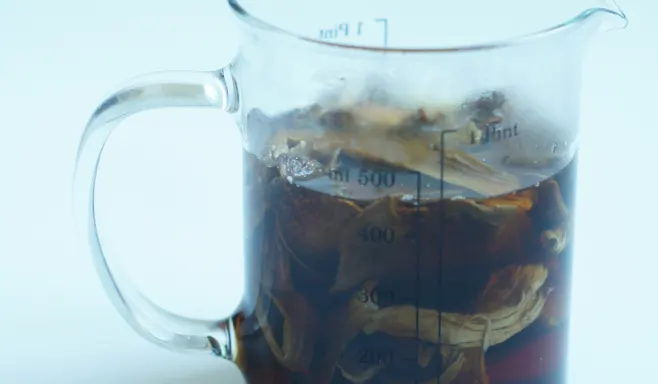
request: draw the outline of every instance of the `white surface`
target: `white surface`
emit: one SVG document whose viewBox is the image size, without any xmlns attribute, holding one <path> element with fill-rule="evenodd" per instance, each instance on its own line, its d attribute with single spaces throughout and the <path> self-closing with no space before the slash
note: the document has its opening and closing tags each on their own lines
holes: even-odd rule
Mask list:
<svg viewBox="0 0 658 384">
<path fill-rule="evenodd" d="M 239 372 L 229 364 L 209 357 L 178 355 L 158 348 L 140 339 L 116 314 L 99 286 L 88 255 L 79 252 L 70 217 L 70 184 L 77 142 L 88 117 L 101 98 L 124 80 L 140 73 L 168 69 L 215 69 L 229 61 L 237 45 L 235 23 L 223 0 L 172 2 L 115 0 L 100 2 L 66 0 L 40 1 L 3 0 L 0 4 L 0 236 L 0 383 L 240 383 Z M 647 0 L 619 0 L 632 23 L 627 30 L 600 37 L 590 51 L 584 82 L 583 127 L 588 145 L 582 151 L 572 370 L 573 383 L 641 383 L 655 381 L 656 331 L 655 272 L 658 268 L 655 231 L 656 149 L 655 96 L 658 80 L 656 5 Z M 216 111 L 157 111 L 131 119 L 114 136 L 102 165 L 101 184 L 103 240 L 112 241 L 123 266 L 147 293 L 165 307 L 191 316 L 220 317 L 232 310 L 241 295 L 241 259 L 229 252 L 238 229 L 228 225 L 219 212 L 239 212 L 229 184 L 221 185 L 218 176 L 239 182 L 237 133 L 229 118 Z M 218 245 L 212 233 L 222 230 L 228 236 Z"/>
</svg>

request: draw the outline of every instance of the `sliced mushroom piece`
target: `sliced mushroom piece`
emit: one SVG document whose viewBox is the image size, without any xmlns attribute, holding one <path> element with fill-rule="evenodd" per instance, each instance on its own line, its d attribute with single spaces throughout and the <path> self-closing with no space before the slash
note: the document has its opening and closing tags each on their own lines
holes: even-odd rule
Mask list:
<svg viewBox="0 0 658 384">
<path fill-rule="evenodd" d="M 425 343 L 419 342 L 418 345 L 418 364 L 423 368 L 427 368 L 433 359 L 436 352 L 436 346 Z"/>
<path fill-rule="evenodd" d="M 539 234 L 535 232 L 533 221 L 525 210 L 532 204 L 530 198 L 518 196 L 508 201 L 503 197 L 498 198 L 496 203 L 490 205 L 484 200 L 475 201 L 470 199 L 448 200 L 436 203 L 432 203 L 427 206 L 427 214 L 422 214 L 420 229 L 421 233 L 421 264 L 425 270 L 436 275 L 438 270 L 443 269 L 443 274 L 456 282 L 460 279 L 472 281 L 467 270 L 476 270 L 485 275 L 483 285 L 491 272 L 506 265 L 540 262 L 543 253 L 539 252 Z M 410 258 L 408 263 L 415 267 L 415 258 Z"/>
<path fill-rule="evenodd" d="M 313 358 L 316 336 L 317 318 L 315 310 L 306 298 L 294 290 L 290 272 L 290 256 L 277 239 L 276 234 L 270 233 L 267 251 L 263 260 L 263 272 L 260 292 L 256 304 L 255 315 L 272 353 L 277 359 L 281 365 L 295 372 L 307 370 Z"/>
<path fill-rule="evenodd" d="M 414 226 L 414 218 L 412 213 L 404 215 L 402 210 L 398 209 L 399 201 L 392 197 L 385 197 L 375 202 L 363 209 L 359 216 L 349 222 L 343 229 L 340 244 L 340 260 L 335 283 L 329 292 L 341 292 L 357 286 L 367 280 L 379 280 L 385 277 L 399 274 L 401 269 L 408 270 L 416 266 L 409 263 L 409 258 L 415 250 L 412 237 L 407 236 Z"/>
<path fill-rule="evenodd" d="M 515 289 L 509 290 L 504 294 L 486 294 L 478 306 L 489 309 L 496 308 L 489 312 L 470 315 L 455 313 L 440 313 L 435 310 L 422 308 L 417 309 L 413 306 L 398 306 L 381 309 L 373 317 L 373 321 L 366 325 L 363 330 L 367 334 L 382 332 L 399 337 L 416 337 L 416 320 L 419 324 L 418 336 L 424 341 L 463 348 L 469 348 L 483 346 L 483 340 L 488 347 L 505 341 L 522 330 L 535 321 L 540 314 L 548 294 L 545 290 L 540 289 L 548 275 L 542 265 L 520 267 L 537 270 L 529 274 L 534 280 L 522 278 L 520 285 L 507 280 L 507 284 L 516 285 Z M 487 302 L 489 296 L 494 296 L 494 300 L 498 300 L 497 306 L 491 305 Z M 441 318 L 441 326 L 440 339 L 437 330 L 439 326 L 439 314 Z M 497 279 L 496 273 L 491 280 Z M 527 274 L 521 272 L 522 277 Z"/>
<path fill-rule="evenodd" d="M 489 270 L 503 264 L 529 262 L 527 255 L 533 248 L 531 241 L 537 237 L 533 231 L 532 222 L 519 206 L 528 204 L 512 201 L 510 209 L 491 210 L 488 206 L 465 200 L 454 200 L 419 208 L 408 207 L 391 196 L 377 201 L 366 207 L 357 218 L 351 221 L 344 229 L 340 249 L 340 259 L 335 284 L 331 289 L 332 293 L 341 292 L 354 287 L 369 279 L 382 280 L 391 277 L 398 279 L 415 278 L 419 260 L 422 267 L 421 274 L 436 274 L 440 267 L 447 274 L 459 273 L 466 268 L 477 268 L 485 273 L 482 284 L 486 283 Z M 422 248 L 415 243 L 417 231 L 421 231 Z M 447 212 L 441 216 L 441 208 Z M 416 259 L 420 250 L 420 260 Z M 452 279 L 456 284 L 460 281 Z"/>
<path fill-rule="evenodd" d="M 545 261 L 545 256 L 541 249 L 539 235 L 536 231 L 536 223 L 529 214 L 522 212 L 518 212 L 507 220 L 500 224 L 494 236 L 488 239 L 485 253 L 487 257 L 492 259 L 493 265 L 499 266 L 512 264 L 533 263 L 539 263 Z"/>
<path fill-rule="evenodd" d="M 406 120 L 415 115 L 414 110 L 405 109 L 396 107 L 386 106 L 370 102 L 357 105 L 351 109 L 351 113 L 354 119 L 355 124 L 361 129 L 387 129 L 394 129 L 400 126 Z"/>
<path fill-rule="evenodd" d="M 340 364 L 338 364 L 337 367 L 340 371 L 343 377 L 353 383 L 360 384 L 367 383 L 379 373 L 384 367 L 380 365 L 369 366 L 362 370 L 354 372 L 354 371 L 351 372 Z"/>
<path fill-rule="evenodd" d="M 317 322 L 314 310 L 304 297 L 292 291 L 279 291 L 269 292 L 263 289 L 257 303 L 255 313 L 265 337 L 273 354 L 281 365 L 295 372 L 306 371 L 313 359 L 316 333 L 316 326 Z"/>
<path fill-rule="evenodd" d="M 379 308 L 377 304 L 367 298 L 364 298 L 361 292 L 356 292 L 349 300 L 349 301 L 331 314 L 326 321 L 323 333 L 324 353 L 317 362 L 313 365 L 313 383 L 320 384 L 325 384 L 330 383 L 341 355 L 348 344 L 361 330 L 365 325 L 371 321 L 373 315 Z M 364 289 L 368 292 L 373 291 L 377 283 L 373 281 L 364 283 Z"/>
<path fill-rule="evenodd" d="M 548 269 L 544 266 L 540 264 L 538 265 L 526 265 L 524 266 L 512 265 L 497 271 L 491 275 L 489 282 L 481 294 L 477 304 L 477 312 L 485 314 L 492 313 L 503 308 L 509 308 L 518 306 L 527 296 L 536 293 L 544 284 L 548 276 Z"/>
<path fill-rule="evenodd" d="M 396 137 L 379 135 L 371 137 L 353 138 L 348 146 L 343 147 L 343 150 L 351 155 L 372 161 L 419 172 L 439 180 L 443 179 L 447 183 L 466 188 L 485 196 L 500 195 L 520 188 L 517 178 L 512 175 L 498 171 L 457 148 L 438 149 L 439 143 L 429 143 L 425 140 L 417 139 L 404 140 Z"/>
<path fill-rule="evenodd" d="M 541 318 L 546 325 L 550 327 L 555 327 L 563 324 L 568 314 L 569 285 L 570 284 L 567 272 L 561 264 L 561 260 L 554 258 L 547 265 L 549 272 L 549 278 L 546 284 L 550 284 L 550 294 L 542 310 Z"/>
<path fill-rule="evenodd" d="M 559 227 L 554 230 L 547 230 L 542 232 L 540 239 L 543 247 L 547 252 L 548 256 L 557 256 L 566 249 L 568 242 L 568 232 L 566 228 L 563 227 Z"/>
<path fill-rule="evenodd" d="M 563 199 L 558 183 L 553 178 L 540 183 L 538 189 L 538 200 L 531 213 L 535 219 L 544 224 L 546 229 L 552 229 L 565 223 L 569 218 L 569 211 Z"/>
<path fill-rule="evenodd" d="M 263 255 L 260 261 L 262 266 L 262 274 L 260 280 L 261 285 L 266 289 L 270 291 L 280 291 L 285 292 L 294 290 L 291 272 L 291 260 L 294 256 L 282 241 L 278 235 L 275 227 L 275 231 L 269 231 L 265 234 L 265 238 L 262 247 L 263 251 Z"/>
<path fill-rule="evenodd" d="M 359 206 L 349 201 L 296 186 L 282 179 L 275 179 L 272 183 L 271 205 L 276 217 L 277 226 L 283 239 L 293 252 L 308 266 L 315 268 L 321 268 L 326 267 L 328 263 L 336 263 L 335 253 L 338 249 L 343 230 L 347 223 L 357 216 L 361 210 Z"/>
<path fill-rule="evenodd" d="M 542 182 L 537 189 L 538 189 L 539 198 L 537 203 L 530 213 L 541 232 L 540 237 L 540 243 L 547 256 L 557 256 L 565 250 L 569 242 L 569 238 L 572 227 L 572 217 L 563 199 L 558 183 L 553 179 Z"/>
<path fill-rule="evenodd" d="M 499 197 L 488 198 L 481 201 L 481 204 L 495 209 L 500 206 L 515 206 L 520 210 L 524 212 L 530 211 L 536 203 L 538 199 L 538 195 L 535 189 L 526 189 L 514 193 Z"/>
<path fill-rule="evenodd" d="M 536 193 L 530 189 L 517 194 L 510 194 L 500 197 L 490 199 L 476 200 L 469 199 L 453 200 L 446 204 L 447 215 L 453 214 L 466 214 L 479 221 L 495 226 L 500 226 L 520 213 L 526 213 L 532 208 L 536 200 Z"/>
<path fill-rule="evenodd" d="M 435 138 L 433 142 L 429 137 L 415 137 L 405 138 L 386 129 L 361 131 L 320 131 L 316 130 L 300 131 L 280 131 L 273 135 L 269 142 L 270 157 L 274 159 L 290 151 L 289 144 L 291 138 L 306 143 L 306 149 L 314 152 L 314 156 L 329 157 L 338 149 L 352 156 L 378 163 L 419 172 L 440 180 L 443 173 L 443 180 L 451 184 L 469 189 L 485 196 L 498 195 L 519 189 L 519 183 L 515 176 L 499 171 L 470 155 L 452 146 L 466 143 L 472 137 L 463 137 L 462 131 L 472 136 L 472 127 L 467 126 L 455 135 L 445 134 L 445 148 L 441 148 L 441 141 Z"/>
<path fill-rule="evenodd" d="M 480 94 L 467 100 L 462 107 L 462 113 L 470 118 L 479 125 L 483 125 L 496 118 L 500 118 L 504 108 L 507 103 L 507 97 L 502 91 L 496 90 L 492 90 Z"/>
<path fill-rule="evenodd" d="M 484 351 L 480 348 L 470 348 L 461 350 L 461 356 L 463 356 L 460 366 L 460 370 L 450 383 L 453 384 L 489 384 L 489 379 L 486 373 L 485 360 Z"/>
<path fill-rule="evenodd" d="M 453 384 L 455 380 L 461 372 L 465 362 L 465 358 L 464 353 L 458 352 L 457 357 L 447 365 L 447 367 L 442 373 L 438 381 L 431 383 L 426 384 Z"/>
<path fill-rule="evenodd" d="M 443 118 L 434 122 L 423 122 L 413 121 L 405 122 L 404 126 L 395 134 L 404 139 L 412 139 L 421 140 L 429 144 L 429 148 L 433 150 L 438 150 L 443 147 L 447 149 L 452 149 L 481 143 L 482 133 L 472 121 L 468 121 L 465 123 L 459 123 L 448 117 L 444 116 Z"/>
</svg>

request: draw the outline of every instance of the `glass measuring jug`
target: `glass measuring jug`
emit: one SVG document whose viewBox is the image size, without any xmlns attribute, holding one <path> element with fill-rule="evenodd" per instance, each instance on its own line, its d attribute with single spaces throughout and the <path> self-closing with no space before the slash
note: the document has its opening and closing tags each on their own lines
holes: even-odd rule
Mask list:
<svg viewBox="0 0 658 384">
<path fill-rule="evenodd" d="M 109 297 L 129 324 L 148 340 L 174 350 L 206 351 L 237 362 L 248 383 L 558 383 L 564 382 L 576 162 L 577 157 L 581 59 L 591 37 L 615 19 L 625 26 L 626 17 L 617 7 L 569 2 L 570 8 L 537 2 L 453 3 L 434 8 L 426 1 L 365 3 L 341 1 L 326 3 L 290 0 L 275 3 L 236 0 L 228 3 L 242 21 L 243 42 L 232 64 L 211 73 L 177 72 L 139 77 L 106 99 L 93 114 L 81 140 L 76 173 L 76 203 L 80 226 Z M 94 192 L 96 169 L 106 138 L 124 117 L 153 107 L 203 106 L 224 109 L 234 116 L 243 136 L 244 244 L 246 265 L 245 292 L 241 308 L 227 320 L 207 321 L 184 318 L 165 311 L 137 292 L 124 277 L 109 268 L 95 229 Z"/>
</svg>

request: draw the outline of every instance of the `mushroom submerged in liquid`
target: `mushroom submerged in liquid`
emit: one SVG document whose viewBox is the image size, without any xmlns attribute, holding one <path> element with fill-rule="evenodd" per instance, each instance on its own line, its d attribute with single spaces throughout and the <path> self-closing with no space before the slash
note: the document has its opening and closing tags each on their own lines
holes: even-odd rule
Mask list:
<svg viewBox="0 0 658 384">
<path fill-rule="evenodd" d="M 305 296 L 295 291 L 292 281 L 290 271 L 291 256 L 287 250 L 280 241 L 276 233 L 270 233 L 266 245 L 268 249 L 263 258 L 263 275 L 260 293 L 256 305 L 255 315 L 272 352 L 281 365 L 293 371 L 303 371 L 307 370 L 313 358 L 314 350 L 314 343 L 317 333 L 317 317 L 314 309 Z"/>
</svg>

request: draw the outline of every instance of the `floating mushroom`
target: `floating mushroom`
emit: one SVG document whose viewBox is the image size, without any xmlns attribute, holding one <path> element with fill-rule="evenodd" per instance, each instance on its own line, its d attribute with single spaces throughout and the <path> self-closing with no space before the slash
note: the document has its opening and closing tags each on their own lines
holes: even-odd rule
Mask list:
<svg viewBox="0 0 658 384">
<path fill-rule="evenodd" d="M 379 135 L 360 139 L 352 137 L 344 141 L 339 140 L 335 142 L 319 143 L 328 147 L 337 146 L 350 155 L 371 161 L 418 172 L 438 180 L 442 180 L 453 185 L 466 188 L 486 196 L 497 195 L 516 190 L 520 187 L 516 178 L 512 175 L 498 171 L 472 156 L 456 148 L 439 148 L 440 143 L 430 143 L 423 139 L 403 139 L 398 136 L 387 136 Z"/>
<path fill-rule="evenodd" d="M 490 122 L 498 120 L 503 115 L 505 107 L 507 103 L 507 97 L 503 92 L 496 90 L 488 91 L 471 98 L 462 104 L 461 114 L 470 119 L 481 127 L 483 127 Z"/>
<path fill-rule="evenodd" d="M 430 135 L 420 135 L 416 137 L 404 137 L 386 130 L 327 131 L 310 129 L 297 131 L 279 131 L 272 136 L 269 143 L 270 157 L 276 159 L 291 152 L 290 139 L 294 137 L 294 142 L 304 143 L 304 151 L 314 153 L 315 159 L 327 159 L 338 150 L 357 158 L 368 161 L 417 172 L 459 187 L 463 187 L 485 196 L 494 196 L 519 189 L 520 186 L 515 176 L 497 170 L 456 147 L 470 139 L 461 134 L 459 136 L 446 134 L 443 142 L 440 138 L 441 134 L 435 132 Z M 319 165 L 314 165 L 313 169 L 319 169 Z M 467 125 L 466 132 L 471 132 Z"/>
</svg>

